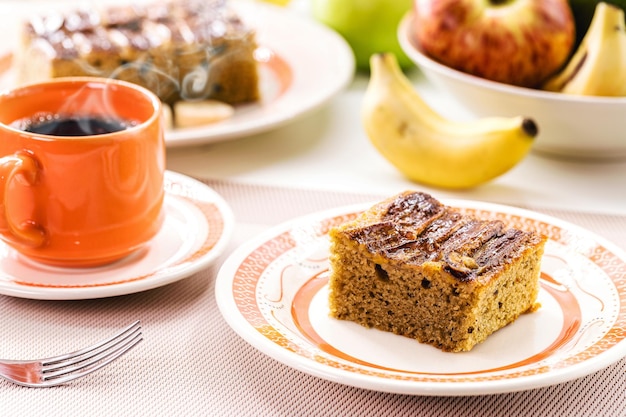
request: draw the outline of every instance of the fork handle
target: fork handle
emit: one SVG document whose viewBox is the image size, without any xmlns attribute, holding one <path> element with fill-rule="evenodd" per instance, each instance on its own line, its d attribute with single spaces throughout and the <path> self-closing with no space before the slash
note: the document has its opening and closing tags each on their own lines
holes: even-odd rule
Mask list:
<svg viewBox="0 0 626 417">
<path fill-rule="evenodd" d="M 5 240 L 11 243 L 27 246 L 33 248 L 39 247 L 45 244 L 46 240 L 46 234 L 44 228 L 35 221 L 31 219 L 21 220 L 18 221 L 12 218 L 9 210 L 14 191 L 11 187 L 15 182 L 23 186 L 33 187 L 37 184 L 40 174 L 40 165 L 33 155 L 27 151 L 19 151 L 11 155 L 0 158 L 0 200 L 2 204 L 0 207 L 0 232 Z"/>
</svg>

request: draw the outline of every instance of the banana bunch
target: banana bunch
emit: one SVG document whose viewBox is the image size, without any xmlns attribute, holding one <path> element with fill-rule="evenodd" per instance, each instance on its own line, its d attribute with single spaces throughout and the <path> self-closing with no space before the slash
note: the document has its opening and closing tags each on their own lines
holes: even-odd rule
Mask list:
<svg viewBox="0 0 626 417">
<path fill-rule="evenodd" d="M 538 132 L 537 124 L 531 119 L 522 117 L 494 117 L 465 122 L 458 122 L 443 118 L 425 103 L 415 90 L 400 68 L 394 54 L 380 53 L 371 56 L 371 75 L 362 106 L 362 119 L 366 133 L 379 152 L 410 180 L 432 186 L 453 189 L 471 188 L 489 181 L 511 169 L 527 155 Z"/>
<path fill-rule="evenodd" d="M 601 96 L 626 96 L 626 30 L 624 20 L 624 11 L 620 8 L 600 1 L 596 7 L 589 27 L 578 48 L 562 71 L 547 81 L 542 89 L 570 94 Z"/>
</svg>

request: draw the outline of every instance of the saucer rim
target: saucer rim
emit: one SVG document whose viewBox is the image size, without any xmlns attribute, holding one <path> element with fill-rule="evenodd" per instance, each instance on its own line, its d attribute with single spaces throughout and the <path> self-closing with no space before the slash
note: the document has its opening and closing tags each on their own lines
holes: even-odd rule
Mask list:
<svg viewBox="0 0 626 417">
<path fill-rule="evenodd" d="M 125 276 L 123 269 L 117 272 L 121 278 L 113 282 L 100 285 L 76 287 L 59 287 L 30 285 L 17 282 L 14 276 L 6 275 L 0 264 L 0 294 L 19 298 L 43 300 L 71 300 L 103 298 L 137 293 L 164 286 L 189 277 L 209 266 L 222 255 L 233 234 L 235 221 L 232 210 L 226 201 L 210 186 L 198 180 L 180 173 L 165 170 L 165 199 L 177 198 L 177 203 L 198 208 L 200 203 L 214 205 L 221 221 L 222 229 L 220 235 L 215 238 L 215 242 L 209 250 L 198 256 L 192 256 L 200 253 L 202 248 L 193 250 L 188 253 L 187 260 L 173 267 L 168 264 L 160 264 L 144 272 L 146 276 L 139 279 L 133 279 L 136 273 Z M 208 226 L 206 232 L 194 238 L 204 243 L 210 238 L 210 231 Z M 202 215 L 194 218 L 204 220 L 209 225 L 210 216 L 201 210 Z M 107 268 L 107 265 L 90 268 L 79 268 L 87 271 Z M 77 271 L 73 268 L 57 267 L 59 271 L 67 270 Z M 176 184 L 183 185 L 177 189 L 172 188 Z M 193 227 L 194 221 L 188 221 L 189 226 Z M 8 246 L 0 241 L 0 246 Z M 15 249 L 7 248 L 10 252 Z M 0 252 L 0 256 L 6 256 Z"/>
</svg>

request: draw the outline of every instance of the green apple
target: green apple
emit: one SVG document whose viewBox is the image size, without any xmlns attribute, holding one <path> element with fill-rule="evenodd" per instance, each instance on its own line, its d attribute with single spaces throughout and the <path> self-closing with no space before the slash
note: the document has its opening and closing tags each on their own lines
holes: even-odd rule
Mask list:
<svg viewBox="0 0 626 417">
<path fill-rule="evenodd" d="M 359 70 L 368 70 L 370 56 L 377 52 L 392 52 L 397 56 L 401 66 L 406 68 L 412 65 L 411 60 L 405 55 L 400 46 L 397 36 L 398 24 L 405 13 L 409 11 L 412 5 L 412 0 L 312 0 L 311 4 L 313 16 L 333 29 L 343 36 L 351 47 L 355 55 L 356 65 Z"/>
</svg>

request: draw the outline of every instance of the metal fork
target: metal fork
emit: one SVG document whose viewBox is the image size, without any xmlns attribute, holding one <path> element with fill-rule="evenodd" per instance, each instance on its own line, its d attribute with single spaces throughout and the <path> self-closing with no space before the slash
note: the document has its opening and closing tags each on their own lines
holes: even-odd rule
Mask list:
<svg viewBox="0 0 626 417">
<path fill-rule="evenodd" d="M 40 360 L 0 360 L 0 377 L 17 384 L 29 387 L 49 387 L 63 384 L 91 373 L 105 366 L 121 356 L 143 340 L 141 330 L 140 321 L 136 321 L 112 337 L 86 348 L 70 353 Z"/>
</svg>

